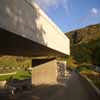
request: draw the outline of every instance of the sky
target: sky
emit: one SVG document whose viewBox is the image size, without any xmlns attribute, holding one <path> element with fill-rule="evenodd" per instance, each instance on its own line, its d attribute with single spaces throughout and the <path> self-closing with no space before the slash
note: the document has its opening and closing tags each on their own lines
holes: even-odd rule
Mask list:
<svg viewBox="0 0 100 100">
<path fill-rule="evenodd" d="M 63 32 L 67 32 L 81 28 L 86 26 L 95 24 L 100 23 L 100 0 L 35 0 L 37 3 L 44 11 L 54 22 Z"/>
</svg>

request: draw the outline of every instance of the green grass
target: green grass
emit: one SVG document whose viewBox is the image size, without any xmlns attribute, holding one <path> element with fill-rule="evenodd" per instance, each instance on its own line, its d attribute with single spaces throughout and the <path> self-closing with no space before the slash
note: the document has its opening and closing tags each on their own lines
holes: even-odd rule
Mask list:
<svg viewBox="0 0 100 100">
<path fill-rule="evenodd" d="M 0 81 L 9 80 L 11 76 L 12 75 L 3 75 L 5 76 L 0 76 Z"/>
<path fill-rule="evenodd" d="M 7 80 L 16 79 L 21 80 L 31 77 L 31 74 L 27 71 L 16 71 L 18 72 L 14 75 L 6 75 L 0 76 L 0 81 Z"/>
<path fill-rule="evenodd" d="M 15 79 L 21 80 L 27 78 L 31 77 L 31 74 L 27 71 L 19 71 L 12 77 Z"/>
</svg>

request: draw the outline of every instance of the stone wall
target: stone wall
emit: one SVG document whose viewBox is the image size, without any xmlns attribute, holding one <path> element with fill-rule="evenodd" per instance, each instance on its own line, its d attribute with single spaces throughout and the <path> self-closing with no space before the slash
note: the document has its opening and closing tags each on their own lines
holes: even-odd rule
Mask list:
<svg viewBox="0 0 100 100">
<path fill-rule="evenodd" d="M 64 84 L 66 80 L 69 76 L 68 77 L 69 74 L 66 69 L 66 61 L 58 61 L 55 59 L 42 59 L 38 60 L 33 60 L 32 62 L 33 64 L 32 65 L 34 66 L 32 70 L 32 83 L 33 85 L 48 84 L 54 84 L 52 85 L 57 84 Z"/>
</svg>

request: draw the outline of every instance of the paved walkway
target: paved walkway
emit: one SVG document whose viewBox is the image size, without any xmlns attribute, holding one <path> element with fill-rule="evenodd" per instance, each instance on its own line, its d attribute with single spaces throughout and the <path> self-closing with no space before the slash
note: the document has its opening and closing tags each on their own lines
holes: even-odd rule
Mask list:
<svg viewBox="0 0 100 100">
<path fill-rule="evenodd" d="M 66 84 L 65 88 L 64 86 L 57 85 L 53 86 L 42 86 L 35 88 L 33 88 L 33 90 L 28 92 L 27 90 L 27 92 L 23 92 L 21 95 L 16 97 L 17 98 L 13 100 L 100 100 L 100 96 L 98 94 L 97 95 L 95 91 L 87 81 L 79 75 L 74 72 L 73 72 L 70 78 L 66 83 Z M 0 100 L 8 100 L 7 98 L 5 99 L 1 99 L 1 98 L 0 96 Z"/>
<path fill-rule="evenodd" d="M 66 87 L 60 86 L 54 86 L 53 88 L 53 86 L 46 89 L 45 88 L 38 90 L 38 93 L 34 92 L 35 96 L 40 97 L 40 99 L 38 100 L 100 100 L 100 97 L 91 86 L 88 82 L 88 81 L 83 78 L 79 75 L 74 72 L 72 72 L 72 74 L 68 81 L 66 83 Z"/>
<path fill-rule="evenodd" d="M 57 91 L 56 93 L 57 94 L 48 100 L 100 100 L 100 97 L 91 86 L 87 81 L 87 80 L 84 79 L 80 76 L 74 72 L 73 71 L 72 75 L 68 81 L 66 85 L 66 88 L 63 89 L 62 92 L 62 94 L 58 93 L 61 92 L 61 90 Z"/>
<path fill-rule="evenodd" d="M 17 73 L 15 72 L 10 73 L 0 74 L 0 76 L 3 76 L 6 75 L 4 76 L 9 75 L 13 75 Z"/>
</svg>

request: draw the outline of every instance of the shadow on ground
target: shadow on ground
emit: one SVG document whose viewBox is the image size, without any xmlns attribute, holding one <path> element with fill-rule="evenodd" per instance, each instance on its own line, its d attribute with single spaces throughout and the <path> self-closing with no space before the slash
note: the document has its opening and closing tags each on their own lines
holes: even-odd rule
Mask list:
<svg viewBox="0 0 100 100">
<path fill-rule="evenodd" d="M 42 85 L 38 86 L 33 86 L 32 89 L 28 90 L 18 91 L 13 97 L 7 89 L 1 89 L 0 92 L 0 100 L 52 100 L 56 98 L 54 97 L 57 96 L 59 97 L 55 97 L 58 98 L 64 94 L 65 87 L 61 85 Z"/>
</svg>

